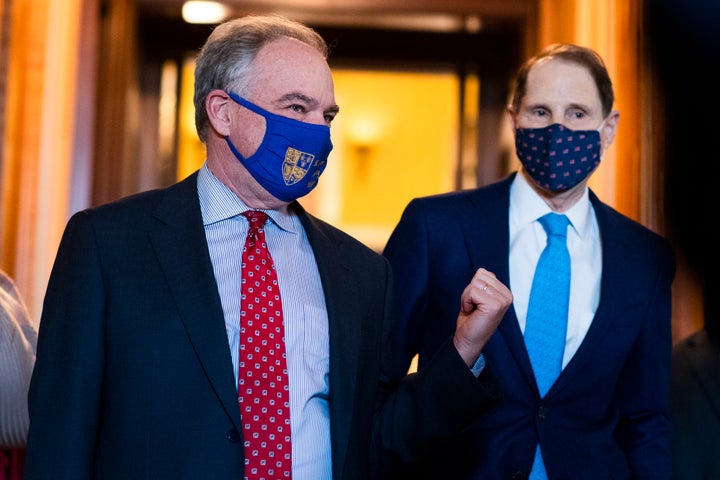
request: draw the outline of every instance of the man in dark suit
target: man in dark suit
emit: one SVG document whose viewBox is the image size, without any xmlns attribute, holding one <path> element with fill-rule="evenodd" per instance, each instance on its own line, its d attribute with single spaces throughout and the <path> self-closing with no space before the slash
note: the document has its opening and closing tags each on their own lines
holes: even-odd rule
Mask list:
<svg viewBox="0 0 720 480">
<path fill-rule="evenodd" d="M 208 155 L 202 169 L 168 189 L 147 192 L 75 214 L 66 227 L 51 274 L 40 323 L 37 360 L 29 393 L 30 422 L 25 479 L 258 479 L 248 465 L 263 452 L 292 460 L 287 475 L 271 474 L 270 478 L 321 479 L 379 479 L 387 457 L 413 460 L 435 443 L 469 425 L 494 398 L 492 379 L 477 361 L 483 348 L 512 302 L 510 291 L 489 272 L 480 268 L 455 299 L 457 325 L 426 374 L 404 377 L 389 367 L 385 342 L 394 317 L 391 272 L 387 260 L 347 235 L 305 212 L 296 200 L 316 185 L 331 148 L 330 123 L 338 112 L 325 42 L 315 31 L 281 17 L 250 17 L 227 22 L 214 29 L 197 60 L 195 75 L 196 128 Z M 273 259 L 266 275 L 277 272 L 280 296 L 283 336 L 269 362 L 286 371 L 289 412 L 291 455 L 280 455 L 280 435 L 257 448 L 249 446 L 266 428 L 250 426 L 256 415 L 245 415 L 244 397 L 253 387 L 238 389 L 239 380 L 253 367 L 240 359 L 249 323 L 246 303 L 244 245 L 250 226 L 244 214 L 254 209 L 270 219 L 252 235 L 265 237 L 252 248 L 259 255 L 265 242 Z"/>
<path fill-rule="evenodd" d="M 481 188 L 415 199 L 408 205 L 383 251 L 393 267 L 400 320 L 396 333 L 397 362 L 404 367 L 418 353 L 420 373 L 439 352 L 441 339 L 453 331 L 454 300 L 479 265 L 491 270 L 513 293 L 513 305 L 482 353 L 487 367 L 497 375 L 502 398 L 500 405 L 446 444 L 446 449 L 426 458 L 409 478 L 439 478 L 498 480 L 529 478 L 574 479 L 666 479 L 670 476 L 668 407 L 667 403 L 671 347 L 671 285 L 675 271 L 674 253 L 665 239 L 601 202 L 586 184 L 615 135 L 620 113 L 613 109 L 614 96 L 611 81 L 601 58 L 592 50 L 573 45 L 552 45 L 520 67 L 508 116 L 515 134 L 517 155 L 523 167 L 495 184 Z M 563 213 L 569 221 L 567 244 L 571 260 L 570 293 L 564 347 L 558 347 L 562 371 L 544 396 L 540 393 L 524 337 L 533 275 L 547 236 L 537 220 L 550 212 Z"/>
</svg>

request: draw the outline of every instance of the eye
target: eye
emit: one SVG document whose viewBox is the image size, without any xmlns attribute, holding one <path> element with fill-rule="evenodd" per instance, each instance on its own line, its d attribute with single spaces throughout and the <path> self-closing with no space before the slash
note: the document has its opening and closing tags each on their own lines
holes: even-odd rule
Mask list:
<svg viewBox="0 0 720 480">
<path fill-rule="evenodd" d="M 537 128 L 545 126 L 551 122 L 552 117 L 552 113 L 546 108 L 538 106 L 533 106 L 526 109 L 524 114 L 522 116 L 522 125 L 531 128 Z"/>
<path fill-rule="evenodd" d="M 336 116 L 336 113 L 327 113 L 329 114 L 325 114 L 323 118 L 328 125 L 332 123 Z"/>
<path fill-rule="evenodd" d="M 307 112 L 307 110 L 305 106 L 300 104 L 290 104 L 288 108 L 294 112 L 297 113 L 303 114 Z"/>
</svg>

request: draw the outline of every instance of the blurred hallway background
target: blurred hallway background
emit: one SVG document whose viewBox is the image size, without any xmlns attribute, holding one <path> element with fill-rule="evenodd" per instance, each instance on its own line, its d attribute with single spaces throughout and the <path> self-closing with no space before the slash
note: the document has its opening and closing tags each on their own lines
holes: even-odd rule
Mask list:
<svg viewBox="0 0 720 480">
<path fill-rule="evenodd" d="M 668 234 L 662 143 L 665 125 L 662 96 L 647 50 L 645 0 L 344 0 L 224 1 L 233 16 L 255 13 L 281 13 L 316 28 L 333 47 L 329 61 L 336 78 L 336 95 L 342 111 L 333 125 L 334 149 L 319 188 L 301 202 L 305 207 L 380 251 L 407 201 L 416 196 L 482 185 L 496 180 L 516 167 L 511 135 L 504 113 L 512 75 L 519 64 L 543 46 L 558 41 L 579 43 L 594 48 L 603 56 L 614 79 L 620 119 L 618 137 L 591 181 L 591 188 L 621 212 L 663 234 Z M 186 23 L 181 17 L 182 0 L 0 0 L 0 266 L 14 277 L 37 323 L 48 276 L 64 225 L 73 212 L 139 191 L 167 185 L 195 170 L 205 158 L 195 134 L 192 107 L 192 72 L 194 57 L 213 25 Z M 674 338 L 678 341 L 702 326 L 702 291 L 693 272 L 686 267 L 682 249 L 674 294 Z"/>
</svg>

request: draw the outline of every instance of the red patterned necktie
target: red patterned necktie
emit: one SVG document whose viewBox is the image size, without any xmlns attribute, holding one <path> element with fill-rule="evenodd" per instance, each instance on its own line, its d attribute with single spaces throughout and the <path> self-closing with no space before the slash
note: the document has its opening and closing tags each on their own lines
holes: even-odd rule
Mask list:
<svg viewBox="0 0 720 480">
<path fill-rule="evenodd" d="M 284 341 L 283 316 L 279 286 L 272 259 L 267 246 L 263 227 L 268 217 L 265 213 L 258 211 L 247 211 L 242 214 L 248 219 L 250 226 L 242 256 L 242 269 L 238 398 L 243 429 L 245 453 L 245 479 L 252 480 L 291 479 L 291 455 L 288 375 Z"/>
</svg>

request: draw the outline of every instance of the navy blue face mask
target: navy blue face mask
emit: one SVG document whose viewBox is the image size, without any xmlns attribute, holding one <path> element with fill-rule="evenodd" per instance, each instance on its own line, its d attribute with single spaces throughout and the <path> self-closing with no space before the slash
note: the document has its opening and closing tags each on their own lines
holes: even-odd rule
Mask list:
<svg viewBox="0 0 720 480">
<path fill-rule="evenodd" d="M 554 124 L 541 128 L 517 128 L 515 141 L 516 145 L 516 153 L 520 161 L 532 179 L 539 185 L 551 191 L 562 191 L 572 188 L 584 180 L 593 172 L 600 162 L 601 158 L 601 137 L 599 131 L 604 123 L 596 130 L 572 130 L 560 124 Z"/>
<path fill-rule="evenodd" d="M 275 197 L 286 202 L 290 202 L 307 194 L 317 185 L 319 178 L 327 164 L 327 159 L 333 147 L 330 137 L 330 128 L 326 125 L 320 125 L 303 122 L 271 113 L 231 92 L 226 92 L 232 100 L 255 113 L 264 117 L 266 121 L 266 129 L 263 140 L 255 153 L 246 158 L 237 150 L 227 135 L 225 138 L 231 151 L 261 186 Z"/>
</svg>

